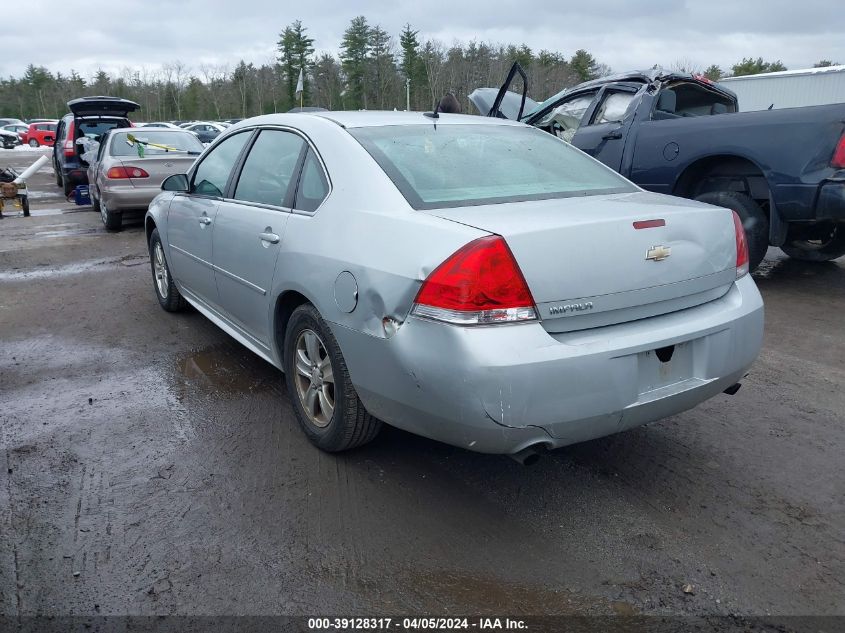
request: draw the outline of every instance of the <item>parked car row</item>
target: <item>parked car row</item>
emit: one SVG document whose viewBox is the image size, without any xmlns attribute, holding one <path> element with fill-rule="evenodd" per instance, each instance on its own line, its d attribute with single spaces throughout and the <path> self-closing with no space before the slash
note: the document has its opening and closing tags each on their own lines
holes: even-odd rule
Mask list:
<svg viewBox="0 0 845 633">
<path fill-rule="evenodd" d="M 175 129 L 184 129 L 196 134 L 202 143 L 210 143 L 221 133 L 234 122 L 240 121 L 242 119 L 230 119 L 230 120 L 211 122 L 213 121 L 181 121 L 159 122 L 146 122 L 134 124 L 140 127 L 163 127 Z"/>
<path fill-rule="evenodd" d="M 3 137 L 3 147 L 8 149 L 20 144 L 27 144 L 32 147 L 47 146 L 52 146 L 55 140 L 56 127 L 58 122 L 54 120 L 38 120 L 27 123 L 16 119 L 0 119 L 0 133 Z M 7 138 L 8 134 L 17 135 L 17 142 L 11 138 Z"/>
</svg>

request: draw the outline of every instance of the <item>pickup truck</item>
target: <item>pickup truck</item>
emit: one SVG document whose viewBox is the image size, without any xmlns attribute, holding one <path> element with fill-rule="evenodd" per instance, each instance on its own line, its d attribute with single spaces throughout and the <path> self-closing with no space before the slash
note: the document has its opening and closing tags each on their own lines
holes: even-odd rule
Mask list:
<svg viewBox="0 0 845 633">
<path fill-rule="evenodd" d="M 739 113 L 736 94 L 702 77 L 653 69 L 619 74 L 583 83 L 562 91 L 538 104 L 527 97 L 525 73 L 515 64 L 501 89 L 480 88 L 469 97 L 481 114 L 523 121 L 562 138 L 648 190 L 702 201 L 734 210 L 741 216 L 746 232 L 752 271 L 760 263 L 769 245 L 780 247 L 790 257 L 808 261 L 827 261 L 845 255 L 845 104 L 840 104 Z M 523 75 L 523 94 L 507 91 L 516 74 Z"/>
</svg>

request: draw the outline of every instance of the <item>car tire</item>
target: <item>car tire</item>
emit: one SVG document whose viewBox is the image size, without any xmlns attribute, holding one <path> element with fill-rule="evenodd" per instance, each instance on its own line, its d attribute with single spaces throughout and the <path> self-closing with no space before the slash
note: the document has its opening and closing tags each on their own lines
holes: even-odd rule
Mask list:
<svg viewBox="0 0 845 633">
<path fill-rule="evenodd" d="M 755 270 L 764 257 L 769 245 L 769 221 L 761 207 L 750 197 L 740 192 L 724 191 L 719 191 L 700 194 L 695 200 L 730 209 L 738 214 L 745 230 L 749 254 L 749 271 Z"/>
<path fill-rule="evenodd" d="M 56 185 L 59 187 L 63 187 L 63 182 L 61 172 L 54 159 L 53 163 L 53 167 L 56 181 Z"/>
<path fill-rule="evenodd" d="M 149 241 L 149 251 L 154 291 L 161 307 L 167 312 L 176 312 L 184 310 L 188 304 L 177 288 L 170 272 L 158 230 L 154 228 Z"/>
<path fill-rule="evenodd" d="M 284 337 L 284 364 L 286 385 L 299 423 L 309 440 L 317 447 L 328 452 L 340 452 L 363 445 L 373 440 L 381 429 L 382 422 L 368 413 L 357 395 L 339 346 L 330 329 L 312 304 L 304 304 L 293 310 Z"/>
<path fill-rule="evenodd" d="M 97 206 L 99 210 L 101 218 L 105 227 L 109 231 L 120 231 L 122 228 L 122 212 L 117 212 L 109 211 L 105 203 L 98 200 Z"/>
<path fill-rule="evenodd" d="M 30 217 L 30 205 L 28 195 L 26 195 L 21 198 L 21 206 L 23 213 L 23 217 Z"/>
<path fill-rule="evenodd" d="M 72 194 L 75 188 L 69 181 L 62 176 L 61 179 L 61 186 L 62 184 L 64 194 L 66 199 Z"/>
<path fill-rule="evenodd" d="M 790 257 L 798 260 L 812 262 L 823 262 L 833 260 L 845 255 L 845 224 L 832 224 L 829 231 L 819 235 L 819 239 L 812 240 L 804 239 L 796 239 L 797 235 L 791 238 L 788 233 L 786 242 L 781 246 L 781 250 Z"/>
<path fill-rule="evenodd" d="M 40 145 L 37 139 L 31 139 L 28 141 L 28 145 L 33 148 L 37 148 Z"/>
</svg>

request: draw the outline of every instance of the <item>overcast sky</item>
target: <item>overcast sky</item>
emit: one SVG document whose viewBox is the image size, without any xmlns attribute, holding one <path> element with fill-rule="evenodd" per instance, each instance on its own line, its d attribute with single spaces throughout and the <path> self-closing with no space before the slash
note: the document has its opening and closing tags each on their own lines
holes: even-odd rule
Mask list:
<svg viewBox="0 0 845 633">
<path fill-rule="evenodd" d="M 193 69 L 202 64 L 235 64 L 240 58 L 259 64 L 272 60 L 280 31 L 293 20 L 300 19 L 314 39 L 317 50 L 335 52 L 350 18 L 360 14 L 397 37 L 405 22 L 420 31 L 421 38 L 436 38 L 448 45 L 457 40 L 528 44 L 535 51 L 545 48 L 569 55 L 578 48 L 586 48 L 600 61 L 618 71 L 661 64 L 668 67 L 680 60 L 689 60 L 703 68 L 714 62 L 726 69 L 741 58 L 762 56 L 766 60 L 780 59 L 790 69 L 808 67 L 822 58 L 845 64 L 845 6 L 841 0 L 631 0 L 559 1 L 393 0 L 309 0 L 294 2 L 271 0 L 52 0 L 3 1 L 4 8 L 20 8 L 4 15 L 7 23 L 0 41 L 0 76 L 20 75 L 29 62 L 68 74 L 72 68 L 87 78 L 100 68 L 116 75 L 126 66 L 153 68 L 179 59 Z M 17 22 L 18 29 L 11 30 L 7 21 Z"/>
</svg>

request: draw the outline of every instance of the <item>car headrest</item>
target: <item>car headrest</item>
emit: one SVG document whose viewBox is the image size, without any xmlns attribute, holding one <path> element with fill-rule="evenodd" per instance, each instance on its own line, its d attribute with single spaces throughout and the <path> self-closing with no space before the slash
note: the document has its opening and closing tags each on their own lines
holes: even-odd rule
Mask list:
<svg viewBox="0 0 845 633">
<path fill-rule="evenodd" d="M 728 109 L 726 105 L 722 103 L 716 102 L 711 107 L 711 115 L 727 113 Z"/>
<path fill-rule="evenodd" d="M 671 90 L 664 90 L 659 96 L 656 109 L 666 112 L 675 113 L 677 101 L 677 96 L 675 92 Z"/>
</svg>

